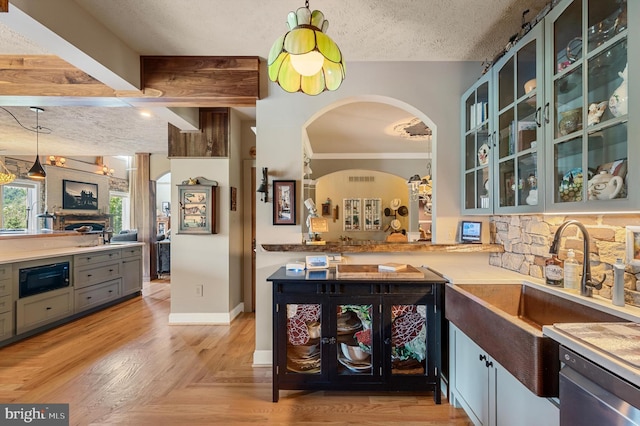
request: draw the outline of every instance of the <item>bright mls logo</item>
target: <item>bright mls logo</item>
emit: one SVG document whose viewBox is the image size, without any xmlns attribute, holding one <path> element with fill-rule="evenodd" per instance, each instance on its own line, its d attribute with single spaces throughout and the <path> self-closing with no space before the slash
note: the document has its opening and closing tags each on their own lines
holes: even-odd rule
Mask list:
<svg viewBox="0 0 640 426">
<path fill-rule="evenodd" d="M 0 404 L 0 424 L 5 425 L 25 425 L 50 426 L 69 426 L 69 404 Z"/>
</svg>

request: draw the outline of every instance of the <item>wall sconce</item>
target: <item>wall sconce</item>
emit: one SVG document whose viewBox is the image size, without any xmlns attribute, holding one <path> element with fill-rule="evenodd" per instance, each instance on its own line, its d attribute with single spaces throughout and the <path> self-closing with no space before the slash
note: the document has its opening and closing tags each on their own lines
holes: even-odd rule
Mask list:
<svg viewBox="0 0 640 426">
<path fill-rule="evenodd" d="M 49 164 L 53 166 L 64 167 L 67 160 L 63 157 L 58 156 L 50 155 L 48 159 L 49 160 Z"/>
<path fill-rule="evenodd" d="M 263 175 L 261 183 L 256 192 L 261 193 L 261 201 L 266 202 L 264 203 L 268 202 L 268 168 L 263 166 L 262 171 L 262 175 Z"/>
</svg>

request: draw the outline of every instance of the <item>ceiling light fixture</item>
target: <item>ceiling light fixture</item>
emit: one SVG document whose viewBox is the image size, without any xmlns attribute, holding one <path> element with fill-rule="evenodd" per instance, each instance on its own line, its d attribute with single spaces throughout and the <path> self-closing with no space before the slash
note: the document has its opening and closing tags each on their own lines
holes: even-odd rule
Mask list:
<svg viewBox="0 0 640 426">
<path fill-rule="evenodd" d="M 39 113 L 45 111 L 41 108 L 37 107 L 31 107 L 30 109 L 36 113 L 36 157 L 33 165 L 26 175 L 30 178 L 37 180 L 42 180 L 46 178 L 46 173 L 41 164 L 39 158 L 39 133 L 40 129 L 39 122 Z"/>
<path fill-rule="evenodd" d="M 333 91 L 339 88 L 345 77 L 345 67 L 340 49 L 334 41 L 325 34 L 329 23 L 324 17 L 323 13 L 318 10 L 310 11 L 309 4 L 307 0 L 304 7 L 298 8 L 296 12 L 290 11 L 287 18 L 289 31 L 275 41 L 269 53 L 268 62 L 268 72 L 270 80 L 277 83 L 287 92 L 302 92 L 309 95 L 317 95 L 327 90 Z"/>
</svg>

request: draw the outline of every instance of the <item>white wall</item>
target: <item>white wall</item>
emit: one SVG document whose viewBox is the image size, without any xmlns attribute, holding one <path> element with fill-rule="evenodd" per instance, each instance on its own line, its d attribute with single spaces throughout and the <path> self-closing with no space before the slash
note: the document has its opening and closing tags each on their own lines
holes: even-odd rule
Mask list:
<svg viewBox="0 0 640 426">
<path fill-rule="evenodd" d="M 178 189 L 176 185 L 188 179 L 200 176 L 218 182 L 217 196 L 217 234 L 200 235 L 186 234 L 179 234 L 177 222 L 172 224 L 171 251 L 171 307 L 170 322 L 215 323 L 228 322 L 229 302 L 229 207 L 228 196 L 229 180 L 229 159 L 224 158 L 202 159 L 171 159 L 172 196 L 171 210 L 173 220 L 177 221 L 179 217 Z M 197 296 L 196 289 L 199 284 L 203 286 L 203 296 Z"/>
<path fill-rule="evenodd" d="M 316 114 L 338 103 L 360 100 L 383 101 L 405 109 L 420 118 L 434 130 L 434 157 L 433 174 L 435 178 L 434 212 L 439 220 L 433 234 L 437 242 L 453 242 L 460 211 L 460 157 L 461 153 L 460 132 L 460 96 L 480 75 L 480 65 L 476 63 L 454 62 L 355 62 L 349 64 L 347 78 L 336 92 L 324 93 L 314 97 L 287 93 L 274 84 L 269 84 L 269 96 L 257 102 L 257 168 L 268 167 L 271 179 L 294 179 L 300 182 L 302 178 L 302 128 Z M 276 269 L 291 259 L 301 258 L 293 253 L 276 253 L 263 251 L 259 245 L 266 243 L 300 243 L 301 226 L 272 226 L 272 203 L 257 203 L 256 214 L 257 239 L 256 280 L 256 351 L 253 358 L 256 364 L 271 363 L 271 285 L 266 280 Z M 420 264 L 422 259 L 410 258 L 411 264 Z M 367 259 L 365 255 L 358 258 L 360 264 Z"/>
<path fill-rule="evenodd" d="M 47 207 L 50 212 L 69 212 L 85 214 L 87 213 L 94 214 L 101 212 L 108 213 L 109 209 L 109 177 L 101 174 L 80 171 L 54 166 L 44 166 L 47 175 L 46 182 L 46 203 Z M 89 183 L 93 183 L 98 185 L 98 204 L 99 210 L 62 210 L 62 204 L 63 200 L 62 196 L 63 184 L 63 179 Z"/>
</svg>

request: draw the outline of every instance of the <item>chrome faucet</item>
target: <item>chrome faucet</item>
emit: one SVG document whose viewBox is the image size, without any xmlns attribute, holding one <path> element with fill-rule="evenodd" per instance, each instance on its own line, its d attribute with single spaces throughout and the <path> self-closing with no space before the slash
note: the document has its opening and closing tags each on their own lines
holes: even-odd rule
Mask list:
<svg viewBox="0 0 640 426">
<path fill-rule="evenodd" d="M 574 225 L 582 232 L 583 240 L 583 270 L 580 288 L 580 292 L 582 296 L 591 297 L 593 288 L 600 290 L 606 277 L 606 273 L 600 282 L 593 281 L 591 276 L 590 259 L 590 238 L 588 232 L 582 223 L 576 220 L 568 220 L 560 225 L 555 234 L 553 241 L 549 250 L 549 254 L 558 254 L 560 239 L 563 232 L 569 225 Z"/>
</svg>

